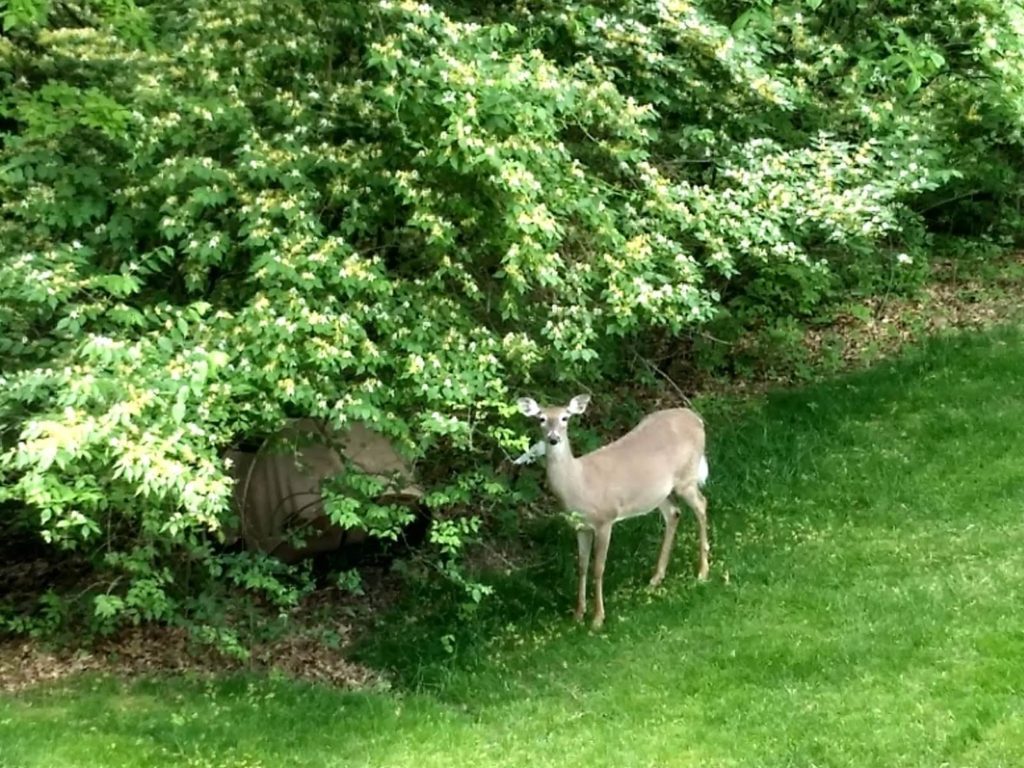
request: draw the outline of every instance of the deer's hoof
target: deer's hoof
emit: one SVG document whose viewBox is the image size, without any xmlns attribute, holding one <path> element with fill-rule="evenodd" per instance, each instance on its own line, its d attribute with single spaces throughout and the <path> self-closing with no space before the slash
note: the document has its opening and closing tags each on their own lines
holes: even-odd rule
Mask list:
<svg viewBox="0 0 1024 768">
<path fill-rule="evenodd" d="M 584 618 L 584 612 L 580 610 L 576 610 L 573 614 L 573 618 L 577 623 L 581 623 Z"/>
<path fill-rule="evenodd" d="M 709 573 L 707 569 L 704 569 L 699 572 L 698 577 L 698 581 L 703 582 L 708 581 L 709 577 Z"/>
<path fill-rule="evenodd" d="M 649 589 L 654 589 L 660 586 L 664 578 L 664 575 L 654 575 L 650 580 L 648 585 Z"/>
<path fill-rule="evenodd" d="M 596 632 L 600 630 L 603 626 L 604 622 L 604 615 L 595 616 L 591 624 L 591 630 Z"/>
</svg>

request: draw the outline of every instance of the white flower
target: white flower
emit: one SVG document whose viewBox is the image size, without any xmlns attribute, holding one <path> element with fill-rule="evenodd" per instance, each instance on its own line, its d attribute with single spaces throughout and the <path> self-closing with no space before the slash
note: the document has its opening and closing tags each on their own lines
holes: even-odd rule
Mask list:
<svg viewBox="0 0 1024 768">
<path fill-rule="evenodd" d="M 901 253 L 896 256 L 897 262 L 902 265 L 908 265 L 913 263 L 913 258 L 905 253 Z"/>
</svg>

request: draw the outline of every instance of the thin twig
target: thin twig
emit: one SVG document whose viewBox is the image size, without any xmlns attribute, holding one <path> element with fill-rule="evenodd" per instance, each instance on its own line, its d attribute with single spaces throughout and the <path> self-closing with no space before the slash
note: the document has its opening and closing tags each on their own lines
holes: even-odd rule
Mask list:
<svg viewBox="0 0 1024 768">
<path fill-rule="evenodd" d="M 642 356 L 634 350 L 635 357 L 646 365 L 651 370 L 661 376 L 676 392 L 683 401 L 689 408 L 693 409 L 692 403 L 678 385 L 665 373 L 651 362 Z"/>
<path fill-rule="evenodd" d="M 698 333 L 701 337 L 706 339 L 712 342 L 720 344 L 727 346 L 732 346 L 733 342 L 728 341 L 720 339 L 706 332 L 702 331 Z"/>
<path fill-rule="evenodd" d="M 984 190 L 979 189 L 974 189 L 965 192 L 929 205 L 915 211 L 917 214 L 922 214 L 939 207 L 967 198 L 972 197 Z"/>
</svg>

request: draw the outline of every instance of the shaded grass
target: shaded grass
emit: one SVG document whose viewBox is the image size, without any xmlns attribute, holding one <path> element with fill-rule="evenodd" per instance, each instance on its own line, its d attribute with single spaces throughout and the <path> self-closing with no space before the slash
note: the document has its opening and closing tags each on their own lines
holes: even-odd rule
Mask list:
<svg viewBox="0 0 1024 768">
<path fill-rule="evenodd" d="M 615 530 L 607 580 L 609 621 L 606 632 L 595 636 L 565 619 L 573 593 L 573 549 L 570 534 L 555 528 L 539 542 L 541 566 L 508 578 L 475 624 L 436 610 L 391 619 L 366 655 L 401 672 L 400 680 L 429 684 L 414 690 L 349 693 L 284 681 L 166 679 L 130 684 L 95 678 L 9 697 L 0 704 L 0 765 L 389 766 L 527 765 L 708 766 L 1011 766 L 1024 752 L 1024 487 L 1024 335 L 1012 327 L 983 335 L 941 338 L 879 368 L 798 391 L 779 392 L 745 405 L 701 403 L 711 428 L 712 581 L 696 585 L 694 525 L 681 526 L 670 577 L 653 595 L 644 589 L 661 531 L 656 516 L 625 523 Z M 459 640 L 459 664 L 439 664 L 436 638 L 447 633 Z M 443 623 L 423 627 L 421 614 Z"/>
</svg>

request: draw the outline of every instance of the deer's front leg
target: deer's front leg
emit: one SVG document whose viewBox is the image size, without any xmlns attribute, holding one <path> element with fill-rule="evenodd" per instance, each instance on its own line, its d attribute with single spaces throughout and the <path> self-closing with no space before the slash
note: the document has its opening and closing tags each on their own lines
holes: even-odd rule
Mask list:
<svg viewBox="0 0 1024 768">
<path fill-rule="evenodd" d="M 578 589 L 577 604 L 574 616 L 577 621 L 582 621 L 586 610 L 586 589 L 589 564 L 594 537 L 593 531 L 589 528 L 582 527 L 577 529 L 578 557 Z"/>
<path fill-rule="evenodd" d="M 595 588 L 595 611 L 592 626 L 594 630 L 600 629 L 604 623 L 605 615 L 603 595 L 603 577 L 612 528 L 612 523 L 607 523 L 594 530 L 594 537 L 596 542 L 594 570 Z"/>
</svg>

